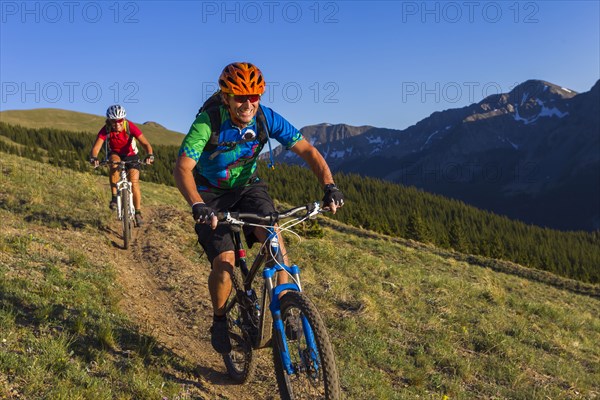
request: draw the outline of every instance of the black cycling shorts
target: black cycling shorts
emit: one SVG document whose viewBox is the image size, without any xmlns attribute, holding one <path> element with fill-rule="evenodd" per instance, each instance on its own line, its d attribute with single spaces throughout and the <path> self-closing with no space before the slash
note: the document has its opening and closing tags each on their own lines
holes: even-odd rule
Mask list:
<svg viewBox="0 0 600 400">
<path fill-rule="evenodd" d="M 201 195 L 207 205 L 217 211 L 253 212 L 263 214 L 269 214 L 276 211 L 273 201 L 267 191 L 268 187 L 266 183 L 259 181 L 238 189 L 234 189 L 221 193 L 216 193 L 202 192 Z M 234 251 L 234 245 L 231 237 L 229 225 L 220 223 L 214 231 L 208 224 L 195 224 L 195 230 L 198 237 L 198 241 L 204 250 L 211 264 L 216 256 L 226 251 Z M 244 227 L 244 233 L 248 247 L 250 247 L 258 241 L 253 232 L 256 227 Z"/>
<path fill-rule="evenodd" d="M 136 154 L 131 156 L 123 156 L 115 152 L 110 152 L 109 155 L 109 159 L 113 154 L 118 156 L 122 162 L 123 161 L 133 162 L 129 164 L 126 164 L 126 169 L 127 171 L 131 169 L 141 170 L 140 169 L 140 160 L 139 155 Z"/>
</svg>

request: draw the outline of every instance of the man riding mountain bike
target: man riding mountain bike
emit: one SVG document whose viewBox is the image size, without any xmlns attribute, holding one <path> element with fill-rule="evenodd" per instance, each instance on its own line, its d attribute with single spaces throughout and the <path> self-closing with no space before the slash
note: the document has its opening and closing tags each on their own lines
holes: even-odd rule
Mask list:
<svg viewBox="0 0 600 400">
<path fill-rule="evenodd" d="M 216 95 L 218 104 L 199 113 L 182 143 L 174 171 L 176 185 L 192 209 L 198 241 L 205 251 L 212 267 L 208 283 L 214 312 L 211 330 L 211 343 L 218 353 L 229 353 L 231 349 L 225 312 L 225 305 L 232 288 L 230 275 L 235 263 L 234 246 L 227 226 L 217 224 L 216 211 L 224 210 L 268 214 L 276 211 L 272 200 L 267 191 L 267 185 L 256 175 L 257 159 L 263 146 L 270 137 L 277 140 L 281 145 L 299 155 L 310 167 L 324 189 L 324 204 L 334 212 L 345 203 L 343 195 L 336 187 L 328 165 L 317 149 L 310 144 L 294 126 L 270 108 L 260 105 L 260 98 L 265 90 L 265 82 L 261 71 L 251 63 L 238 62 L 227 65 L 223 70 L 218 81 L 220 91 Z M 262 229 L 243 228 L 249 246 L 266 239 L 266 231 Z M 283 241 L 279 235 L 280 248 L 285 263 L 289 265 Z M 287 274 L 278 274 L 278 283 L 287 283 Z"/>
<path fill-rule="evenodd" d="M 127 164 L 128 178 L 132 185 L 132 189 L 136 226 L 141 226 L 143 222 L 141 211 L 141 191 L 139 183 L 139 164 L 140 160 L 136 140 L 142 145 L 147 154 L 144 162 L 151 165 L 154 161 L 152 147 L 139 128 L 133 123 L 126 119 L 126 110 L 120 105 L 112 105 L 107 109 L 105 126 L 101 128 L 90 153 L 90 163 L 97 168 L 99 164 L 98 155 L 104 142 L 108 141 L 107 159 L 111 162 L 109 178 L 112 196 L 109 207 L 114 210 L 117 206 L 117 183 L 119 179 L 119 172 L 116 164 L 122 160 L 132 162 Z"/>
</svg>

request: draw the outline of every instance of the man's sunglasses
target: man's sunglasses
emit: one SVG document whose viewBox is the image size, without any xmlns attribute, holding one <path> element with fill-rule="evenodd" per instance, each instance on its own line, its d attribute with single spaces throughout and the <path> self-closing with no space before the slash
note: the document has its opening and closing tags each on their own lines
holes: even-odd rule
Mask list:
<svg viewBox="0 0 600 400">
<path fill-rule="evenodd" d="M 244 103 L 249 100 L 252 104 L 253 103 L 259 100 L 261 96 L 259 94 L 247 95 L 239 95 L 229 94 L 230 97 L 233 97 L 234 101 L 240 103 Z"/>
<path fill-rule="evenodd" d="M 109 121 L 114 124 L 121 123 L 125 120 L 123 119 L 118 119 L 114 120 L 115 119 Z"/>
</svg>

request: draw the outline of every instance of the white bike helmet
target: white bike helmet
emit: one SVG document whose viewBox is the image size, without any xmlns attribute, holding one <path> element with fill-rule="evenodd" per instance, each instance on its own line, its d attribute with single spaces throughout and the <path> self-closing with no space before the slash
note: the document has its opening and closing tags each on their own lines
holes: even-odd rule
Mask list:
<svg viewBox="0 0 600 400">
<path fill-rule="evenodd" d="M 106 117 L 109 119 L 113 120 L 122 119 L 126 117 L 126 110 L 122 106 L 117 104 L 118 105 L 113 105 L 108 108 L 106 113 Z"/>
</svg>

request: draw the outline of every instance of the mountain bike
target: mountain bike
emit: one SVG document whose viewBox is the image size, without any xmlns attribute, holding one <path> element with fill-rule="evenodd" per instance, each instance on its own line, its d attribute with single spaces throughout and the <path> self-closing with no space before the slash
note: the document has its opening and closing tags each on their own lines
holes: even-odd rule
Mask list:
<svg viewBox="0 0 600 400">
<path fill-rule="evenodd" d="M 278 387 L 282 399 L 340 399 L 339 379 L 333 349 L 324 323 L 317 309 L 302 290 L 300 279 L 300 268 L 296 265 L 288 266 L 284 264 L 280 249 L 277 231 L 288 231 L 293 226 L 316 216 L 326 210 L 317 203 L 296 207 L 286 211 L 265 216 L 253 213 L 218 212 L 219 223 L 229 224 L 235 248 L 235 267 L 232 275 L 233 291 L 226 308 L 232 352 L 222 355 L 229 375 L 235 381 L 241 383 L 248 382 L 254 374 L 256 365 L 253 350 L 271 345 Z M 243 225 L 266 228 L 268 236 L 248 269 L 240 232 Z M 276 273 L 287 273 L 291 283 L 277 284 Z M 262 280 L 255 283 L 255 278 L 262 267 Z M 292 218 L 276 228 L 277 221 Z"/>
<path fill-rule="evenodd" d="M 140 165 L 140 161 L 112 161 L 108 160 L 100 163 L 99 166 L 112 165 L 116 165 L 120 175 L 119 181 L 117 183 L 117 206 L 116 210 L 118 220 L 122 222 L 123 235 L 122 235 L 124 243 L 123 248 L 127 250 L 132 238 L 132 229 L 135 225 L 135 209 L 133 201 L 132 185 L 127 176 L 127 165 Z"/>
</svg>

